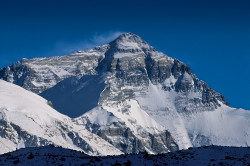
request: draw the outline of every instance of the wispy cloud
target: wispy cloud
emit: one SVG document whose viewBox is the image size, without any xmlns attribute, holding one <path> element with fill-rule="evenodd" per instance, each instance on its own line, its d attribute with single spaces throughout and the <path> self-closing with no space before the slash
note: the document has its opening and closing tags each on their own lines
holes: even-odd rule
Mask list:
<svg viewBox="0 0 250 166">
<path fill-rule="evenodd" d="M 69 42 L 65 41 L 59 42 L 56 44 L 54 50 L 47 56 L 59 56 L 63 55 L 80 50 L 82 50 L 105 44 L 109 43 L 110 42 L 119 36 L 121 34 L 126 32 L 118 31 L 110 31 L 112 32 L 105 33 L 99 34 L 101 33 L 97 33 L 92 37 L 88 39 L 85 39 L 81 41 L 75 42 Z"/>
<path fill-rule="evenodd" d="M 98 34 L 94 35 L 94 38 L 93 36 L 92 42 L 98 45 L 99 44 L 104 44 L 109 42 L 113 40 L 123 33 L 124 33 L 126 32 L 117 31 L 115 32 L 110 32 L 106 34 Z"/>
</svg>

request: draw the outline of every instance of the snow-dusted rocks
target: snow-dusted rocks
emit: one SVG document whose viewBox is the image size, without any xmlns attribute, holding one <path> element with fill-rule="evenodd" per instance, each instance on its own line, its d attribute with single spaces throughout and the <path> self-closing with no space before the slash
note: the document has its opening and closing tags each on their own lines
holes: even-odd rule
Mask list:
<svg viewBox="0 0 250 166">
<path fill-rule="evenodd" d="M 108 45 L 105 45 L 101 47 L 95 47 L 94 49 L 90 49 L 85 51 L 80 51 L 64 56 L 58 57 L 44 58 L 24 59 L 20 62 L 18 62 L 6 68 L 0 69 L 0 77 L 5 80 L 23 87 L 28 90 L 32 91 L 35 93 L 40 93 L 47 89 L 52 87 L 58 83 L 66 78 L 73 76 L 77 76 L 79 77 L 88 74 L 94 74 L 96 73 L 95 69 L 99 61 L 104 57 L 104 53 L 107 51 Z"/>
<path fill-rule="evenodd" d="M 91 132 L 99 136 L 120 150 L 129 153 L 133 152 L 146 151 L 150 153 L 159 153 L 177 150 L 178 148 L 183 149 L 193 146 L 212 145 L 210 144 L 236 146 L 249 146 L 250 142 L 250 112 L 246 110 L 231 108 L 223 96 L 209 87 L 206 83 L 198 79 L 188 66 L 180 61 L 172 58 L 158 51 L 137 35 L 130 33 L 126 33 L 121 35 L 115 40 L 105 45 L 59 57 L 27 59 L 0 70 L 0 78 L 23 87 L 29 90 L 39 94 L 53 103 L 55 108 L 60 112 L 75 118 L 73 120 L 77 126 L 81 126 Z"/>
<path fill-rule="evenodd" d="M 192 148 L 187 150 L 183 150 L 175 152 L 171 152 L 166 154 L 151 155 L 146 153 L 134 154 L 115 156 L 89 156 L 80 152 L 62 148 L 49 146 L 44 147 L 21 149 L 17 151 L 8 154 L 0 155 L 0 165 L 14 165 L 14 164 L 22 166 L 33 165 L 45 165 L 49 166 L 60 165 L 92 165 L 96 166 L 109 165 L 141 165 L 145 166 L 160 165 L 168 165 L 189 166 L 200 165 L 198 166 L 209 165 L 232 165 L 236 166 L 249 165 L 250 161 L 249 154 L 250 156 L 250 148 L 244 147 L 231 147 L 213 146 L 197 148 Z"/>
</svg>

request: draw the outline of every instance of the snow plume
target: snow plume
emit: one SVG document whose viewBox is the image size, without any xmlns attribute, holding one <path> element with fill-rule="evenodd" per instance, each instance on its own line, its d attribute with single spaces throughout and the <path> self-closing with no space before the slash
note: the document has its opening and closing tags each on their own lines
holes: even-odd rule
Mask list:
<svg viewBox="0 0 250 166">
<path fill-rule="evenodd" d="M 118 31 L 111 31 L 107 33 L 95 33 L 91 38 L 80 41 L 71 42 L 67 41 L 58 42 L 55 46 L 54 51 L 52 51 L 51 55 L 56 56 L 54 55 L 58 56 L 68 54 L 79 50 L 83 50 L 95 47 L 96 46 L 102 45 L 110 42 L 117 38 L 120 34 L 124 33 L 126 32 Z"/>
<path fill-rule="evenodd" d="M 99 45 L 105 44 L 110 42 L 117 38 L 118 36 L 124 33 L 125 33 L 127 32 L 117 31 L 113 31 L 108 33 L 103 34 L 99 34 L 97 33 L 93 36 L 92 41 L 94 44 Z"/>
</svg>

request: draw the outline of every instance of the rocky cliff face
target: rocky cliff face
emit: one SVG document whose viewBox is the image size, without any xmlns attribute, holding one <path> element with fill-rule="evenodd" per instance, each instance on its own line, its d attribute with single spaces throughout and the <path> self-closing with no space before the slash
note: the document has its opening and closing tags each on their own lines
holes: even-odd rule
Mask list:
<svg viewBox="0 0 250 166">
<path fill-rule="evenodd" d="M 77 124 L 84 126 L 90 131 L 96 134 L 104 139 L 120 150 L 127 153 L 134 153 L 145 150 L 151 153 L 159 153 L 177 150 L 193 146 L 198 146 L 211 144 L 236 145 L 246 146 L 250 141 L 246 136 L 250 133 L 248 126 L 249 120 L 241 117 L 241 110 L 231 108 L 223 96 L 209 87 L 206 83 L 198 79 L 188 66 L 180 61 L 172 58 L 158 51 L 137 35 L 130 33 L 126 33 L 121 35 L 115 40 L 106 45 L 60 57 L 27 59 L 0 70 L 0 78 L 16 84 L 36 93 L 51 101 L 56 109 L 65 114 L 74 118 Z M 239 131 L 238 136 L 232 136 L 230 129 L 237 123 L 233 119 L 242 119 L 233 132 Z M 228 129 L 218 132 L 212 124 L 213 123 Z M 235 122 L 225 126 L 229 120 Z"/>
<path fill-rule="evenodd" d="M 40 93 L 47 89 L 52 87 L 58 83 L 66 78 L 73 76 L 82 77 L 80 76 L 92 74 L 90 75 L 96 74 L 95 68 L 96 68 L 99 62 L 103 57 L 107 49 L 108 45 L 106 46 L 98 47 L 85 51 L 79 51 L 65 56 L 59 57 L 43 58 L 25 59 L 10 66 L 0 69 L 0 78 L 12 83 L 16 84 L 22 87 L 35 93 Z"/>
</svg>

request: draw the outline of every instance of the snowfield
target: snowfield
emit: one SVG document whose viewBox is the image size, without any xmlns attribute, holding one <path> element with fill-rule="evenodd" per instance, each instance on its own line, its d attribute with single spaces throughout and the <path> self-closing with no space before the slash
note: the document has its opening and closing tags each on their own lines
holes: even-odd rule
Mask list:
<svg viewBox="0 0 250 166">
<path fill-rule="evenodd" d="M 207 140 L 209 144 L 225 146 L 238 146 L 249 147 L 250 143 L 250 111 L 245 110 L 241 109 L 237 109 L 226 106 L 222 106 L 214 111 L 210 111 L 194 114 L 196 115 L 184 116 L 185 124 L 189 134 L 190 134 L 190 138 L 194 146 L 201 146 L 203 142 Z"/>
</svg>

